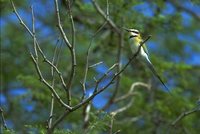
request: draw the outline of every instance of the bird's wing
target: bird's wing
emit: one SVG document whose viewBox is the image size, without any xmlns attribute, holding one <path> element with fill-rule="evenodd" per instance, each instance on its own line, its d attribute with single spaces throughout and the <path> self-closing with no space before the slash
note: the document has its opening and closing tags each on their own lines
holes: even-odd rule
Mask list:
<svg viewBox="0 0 200 134">
<path fill-rule="evenodd" d="M 145 62 L 148 67 L 152 72 L 159 80 L 168 92 L 171 94 L 170 90 L 168 88 L 162 80 L 161 78 L 156 71 L 153 65 L 148 58 L 147 58 Z"/>
<path fill-rule="evenodd" d="M 148 50 L 145 44 L 142 45 L 142 46 L 146 54 L 149 55 Z M 141 41 L 140 44 L 142 43 Z"/>
</svg>

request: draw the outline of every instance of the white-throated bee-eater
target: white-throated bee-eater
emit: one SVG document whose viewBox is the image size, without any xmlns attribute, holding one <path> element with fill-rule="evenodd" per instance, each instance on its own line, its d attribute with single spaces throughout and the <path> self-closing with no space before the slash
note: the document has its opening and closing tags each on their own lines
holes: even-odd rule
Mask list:
<svg viewBox="0 0 200 134">
<path fill-rule="evenodd" d="M 140 61 L 144 63 L 145 63 L 145 64 L 152 72 L 158 79 L 170 94 L 171 94 L 169 90 L 165 84 L 162 80 L 161 78 L 156 71 L 148 56 L 149 56 L 148 51 L 144 43 L 140 49 L 140 51 L 137 56 L 139 60 Z M 139 31 L 135 29 L 131 29 L 123 28 L 124 29 L 128 32 L 129 32 L 129 40 L 131 40 L 131 44 L 130 45 L 132 46 L 130 46 L 133 53 L 134 54 L 138 51 L 139 47 L 143 41 Z"/>
</svg>

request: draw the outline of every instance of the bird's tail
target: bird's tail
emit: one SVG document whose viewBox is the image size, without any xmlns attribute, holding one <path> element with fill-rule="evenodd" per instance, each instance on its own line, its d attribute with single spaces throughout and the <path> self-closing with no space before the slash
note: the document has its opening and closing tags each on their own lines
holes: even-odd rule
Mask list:
<svg viewBox="0 0 200 134">
<path fill-rule="evenodd" d="M 172 93 L 170 91 L 163 81 L 156 71 L 153 65 L 149 59 L 146 59 L 146 62 L 145 62 L 148 67 L 152 72 L 159 80 L 168 92 L 170 94 Z"/>
</svg>

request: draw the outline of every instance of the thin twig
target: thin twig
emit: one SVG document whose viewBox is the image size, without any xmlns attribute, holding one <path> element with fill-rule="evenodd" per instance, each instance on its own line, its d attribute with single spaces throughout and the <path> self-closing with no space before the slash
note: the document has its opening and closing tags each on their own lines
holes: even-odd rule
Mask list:
<svg viewBox="0 0 200 134">
<path fill-rule="evenodd" d="M 106 15 L 95 0 L 92 0 L 92 2 L 94 6 L 98 12 L 108 23 L 115 31 L 115 32 L 120 33 L 121 31 L 120 30 L 116 25 L 108 16 L 108 14 Z M 108 8 L 109 8 L 107 5 L 107 14 L 108 12 Z M 109 6 L 108 2 L 107 0 L 107 3 Z"/>
<path fill-rule="evenodd" d="M 112 112 L 111 113 L 111 117 L 110 130 L 110 134 L 112 134 L 113 123 L 114 121 L 114 117 L 118 114 L 126 110 L 132 106 L 133 102 L 133 98 L 132 98 L 127 105 L 124 106 Z"/>
<path fill-rule="evenodd" d="M 56 13 L 57 19 L 58 27 L 65 42 L 65 43 L 69 49 L 70 50 L 71 58 L 72 58 L 71 60 L 72 64 L 69 80 L 67 84 L 67 88 L 66 92 L 67 90 L 68 105 L 71 105 L 71 90 L 70 92 L 72 84 L 75 74 L 76 59 L 75 48 L 74 49 L 75 44 L 71 44 L 68 39 L 65 33 L 61 24 L 60 15 L 59 11 L 58 0 L 54 0 Z M 73 22 L 73 16 L 72 18 L 71 14 L 70 12 L 72 28 L 73 33 L 72 42 L 75 43 L 75 35 L 75 30 Z M 70 9 L 70 4 L 69 7 Z"/>
<path fill-rule="evenodd" d="M 75 27 L 73 18 L 72 13 L 70 1 L 71 0 L 67 0 L 69 13 L 70 20 L 72 31 L 72 48 L 70 50 L 72 61 L 71 68 L 70 77 L 68 82 L 67 87 L 69 91 L 69 96 L 68 101 L 70 106 L 71 102 L 71 88 L 75 74 L 75 69 L 77 68 L 75 68 L 77 64 L 76 61 L 75 45 L 75 36 L 76 38 L 75 33 Z"/>
<path fill-rule="evenodd" d="M 94 97 L 102 92 L 110 86 L 116 78 L 117 76 L 121 74 L 134 59 L 136 59 L 136 58 L 138 55 L 143 44 L 149 40 L 151 36 L 150 35 L 142 42 L 141 43 L 138 48 L 137 52 L 133 55 L 125 65 L 119 72 L 115 74 L 108 84 L 95 92 L 93 92 L 93 94 L 89 97 L 73 107 L 69 110 L 66 110 L 55 122 L 52 126 L 51 130 L 48 130 L 52 132 L 57 125 L 64 119 L 67 115 L 83 106 L 93 99 Z"/>
<path fill-rule="evenodd" d="M 31 58 L 35 66 L 37 72 L 40 78 L 40 81 L 46 85 L 51 91 L 61 105 L 65 107 L 66 109 L 71 110 L 72 109 L 69 105 L 65 104 L 61 98 L 60 97 L 55 90 L 53 86 L 52 86 L 44 79 L 38 64 L 36 60 L 32 54 L 30 54 L 31 56 Z"/>
<path fill-rule="evenodd" d="M 34 13 L 33 6 L 31 6 L 32 16 L 32 29 L 33 39 L 33 43 L 34 47 L 33 45 L 34 49 L 34 52 L 36 60 L 38 60 L 38 56 L 36 42 L 36 37 L 35 32 L 36 34 L 35 29 L 35 20 Z"/>
<path fill-rule="evenodd" d="M 7 125 L 5 121 L 3 110 L 0 106 L 0 110 L 2 121 L 3 125 L 6 130 L 7 128 L 8 130 Z"/>
<path fill-rule="evenodd" d="M 13 8 L 13 12 L 15 13 L 17 17 L 20 22 L 21 25 L 27 30 L 29 34 L 33 37 L 33 34 L 26 24 L 25 24 L 16 10 L 15 6 L 12 0 L 10 0 Z"/>
<path fill-rule="evenodd" d="M 51 106 L 49 115 L 48 124 L 48 128 L 47 129 L 51 128 L 53 119 L 54 104 L 54 96 L 52 92 L 51 97 Z M 58 39 L 56 43 L 56 48 L 55 46 L 54 54 L 52 60 L 52 64 L 55 64 L 56 56 L 58 48 L 58 44 L 60 40 Z M 54 87 L 55 81 L 55 72 L 53 67 L 51 67 L 52 82 L 52 87 Z M 59 53 L 58 54 L 59 56 Z"/>
<path fill-rule="evenodd" d="M 118 67 L 117 68 L 117 72 L 119 72 L 121 68 L 121 63 L 120 63 L 123 43 L 123 37 L 124 33 L 122 32 L 121 31 L 116 25 L 109 17 L 109 1 L 107 0 L 106 3 L 107 1 L 107 6 L 106 15 L 95 0 L 92 0 L 93 4 L 98 12 L 99 12 L 100 15 L 104 17 L 104 18 L 109 24 L 114 29 L 118 35 L 120 40 L 119 43 L 119 45 L 117 55 L 117 63 L 119 63 Z M 120 80 L 120 74 L 116 79 L 116 83 L 114 91 L 112 95 L 105 106 L 101 109 L 107 109 L 112 103 L 117 94 L 119 88 Z"/>
<path fill-rule="evenodd" d="M 120 36 L 119 39 L 120 39 L 119 42 L 117 56 L 117 63 L 119 64 L 117 68 L 117 72 L 118 72 L 120 71 L 122 66 L 121 61 L 122 49 L 124 42 L 123 43 L 124 33 L 122 32 L 118 35 Z M 117 95 L 119 89 L 120 83 L 120 76 L 122 75 L 119 75 L 116 79 L 116 83 L 114 91 L 112 95 L 109 99 L 107 103 L 102 109 L 104 110 L 108 108 L 110 106 L 111 106 L 114 100 Z"/>
<path fill-rule="evenodd" d="M 84 106 L 83 111 L 83 115 L 84 119 L 83 122 L 84 120 L 83 124 L 83 128 L 86 129 L 88 127 L 89 123 L 90 116 L 91 106 L 91 102 L 88 103 L 88 104 Z M 91 95 L 93 94 L 89 94 L 89 96 Z"/>
<path fill-rule="evenodd" d="M 105 21 L 97 30 L 93 36 L 92 37 L 90 41 L 89 48 L 88 46 L 86 59 L 85 71 L 82 85 L 83 89 L 83 93 L 82 100 L 85 98 L 86 90 L 86 81 L 89 68 L 89 63 L 90 51 L 92 44 L 93 41 L 96 36 L 103 28 L 106 24 L 108 22 Z"/>
<path fill-rule="evenodd" d="M 124 111 L 131 107 L 133 103 L 133 99 L 131 99 L 131 101 L 126 105 L 125 106 L 118 109 L 112 112 L 110 113 L 114 115 L 115 115 Z"/>
<path fill-rule="evenodd" d="M 82 102 L 76 105 L 72 108 L 72 110 L 76 110 L 77 109 L 91 100 L 98 94 L 105 90 L 105 89 L 111 85 L 118 75 L 120 75 L 127 67 L 137 56 L 138 55 L 143 44 L 150 39 L 151 36 L 148 36 L 139 46 L 138 50 L 125 65 L 118 73 L 116 73 L 107 85 L 103 87 L 97 91 L 92 94 L 94 95 L 92 95 L 86 99 Z M 110 69 L 111 71 L 114 67 L 114 64 L 107 72 L 104 76 L 110 72 Z"/>
<path fill-rule="evenodd" d="M 53 119 L 54 103 L 54 96 L 52 92 L 51 97 L 51 104 L 49 116 L 48 122 L 48 126 L 47 129 L 51 128 Z"/>
<path fill-rule="evenodd" d="M 181 120 L 185 117 L 196 112 L 199 112 L 200 111 L 200 107 L 199 106 L 189 111 L 181 113 L 181 115 L 179 115 L 177 119 L 174 121 L 173 121 L 171 125 L 174 126 Z"/>
<path fill-rule="evenodd" d="M 114 115 L 111 115 L 111 119 L 109 127 L 110 127 L 109 133 L 112 134 L 113 134 L 112 130 L 113 131 L 114 117 Z"/>
<path fill-rule="evenodd" d="M 60 79 L 64 89 L 67 91 L 66 85 L 63 78 L 62 73 L 58 70 L 59 69 L 55 66 L 48 60 L 43 52 L 40 47 L 38 42 L 36 38 L 35 37 L 35 42 L 40 54 L 42 55 L 44 61 L 54 68 Z M 33 39 L 34 37 L 34 35 L 28 27 L 21 18 L 16 9 L 14 4 L 12 0 L 11 1 L 13 9 L 13 11 L 16 15 L 20 23 L 28 32 Z M 37 61 L 37 58 L 36 59 Z"/>
<path fill-rule="evenodd" d="M 103 78 L 106 78 L 111 71 L 116 67 L 118 66 L 118 63 L 116 63 L 112 65 L 107 71 L 108 72 L 105 72 L 103 76 L 97 80 L 95 80 L 96 84 L 94 91 L 93 90 L 94 93 L 97 92 L 99 84 L 105 79 Z M 112 84 L 112 83 L 111 82 L 111 84 Z"/>
<path fill-rule="evenodd" d="M 99 62 L 89 66 L 89 68 L 93 68 L 103 63 L 103 61 L 102 61 L 100 62 Z"/>
<path fill-rule="evenodd" d="M 58 1 L 56 0 L 54 0 L 56 12 L 57 19 L 58 27 L 65 42 L 65 43 L 70 50 L 72 47 L 72 46 L 67 37 L 65 33 L 61 24 L 61 22 L 59 10 Z"/>
<path fill-rule="evenodd" d="M 134 93 L 135 89 L 135 87 L 140 86 L 144 87 L 148 89 L 150 89 L 150 86 L 148 84 L 141 82 L 134 82 L 131 86 L 131 87 L 128 93 L 123 95 L 119 97 L 114 100 L 115 103 L 123 100 L 128 98 L 129 97 L 133 95 L 136 95 L 136 93 Z"/>
</svg>

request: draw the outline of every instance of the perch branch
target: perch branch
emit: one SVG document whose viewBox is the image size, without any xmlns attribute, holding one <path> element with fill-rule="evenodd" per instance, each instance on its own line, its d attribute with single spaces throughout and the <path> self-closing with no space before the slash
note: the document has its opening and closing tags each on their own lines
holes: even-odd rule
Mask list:
<svg viewBox="0 0 200 134">
<path fill-rule="evenodd" d="M 106 24 L 108 22 L 105 21 L 98 29 L 92 37 L 88 48 L 87 51 L 86 61 L 85 70 L 83 81 L 82 85 L 83 89 L 83 94 L 82 99 L 86 98 L 85 97 L 86 91 L 86 82 L 88 71 L 91 66 L 89 66 L 89 63 L 90 51 L 92 44 L 93 41 L 96 36 L 103 28 Z M 97 65 L 96 63 L 95 67 Z M 94 66 L 93 64 L 92 68 Z"/>
<path fill-rule="evenodd" d="M 200 111 L 200 107 L 197 107 L 189 111 L 181 113 L 181 115 L 179 115 L 177 119 L 174 121 L 173 121 L 171 125 L 174 126 L 181 120 L 185 117 L 190 115 L 191 114 L 196 113 L 194 112 L 199 112 Z"/>
<path fill-rule="evenodd" d="M 119 72 L 115 74 L 108 84 L 95 92 L 93 92 L 93 94 L 89 97 L 73 107 L 72 108 L 71 110 L 66 110 L 55 122 L 52 126 L 51 131 L 53 131 L 56 126 L 69 114 L 74 111 L 83 106 L 93 99 L 94 97 L 102 92 L 106 89 L 113 83 L 117 76 L 119 76 L 127 67 L 135 58 L 136 60 L 137 55 L 138 55 L 143 44 L 149 40 L 151 36 L 150 35 L 142 42 L 141 42 L 136 53 L 134 54 L 133 55 L 125 65 Z M 107 72 L 112 69 L 110 68 Z M 105 76 L 104 74 L 103 78 Z"/>
</svg>

